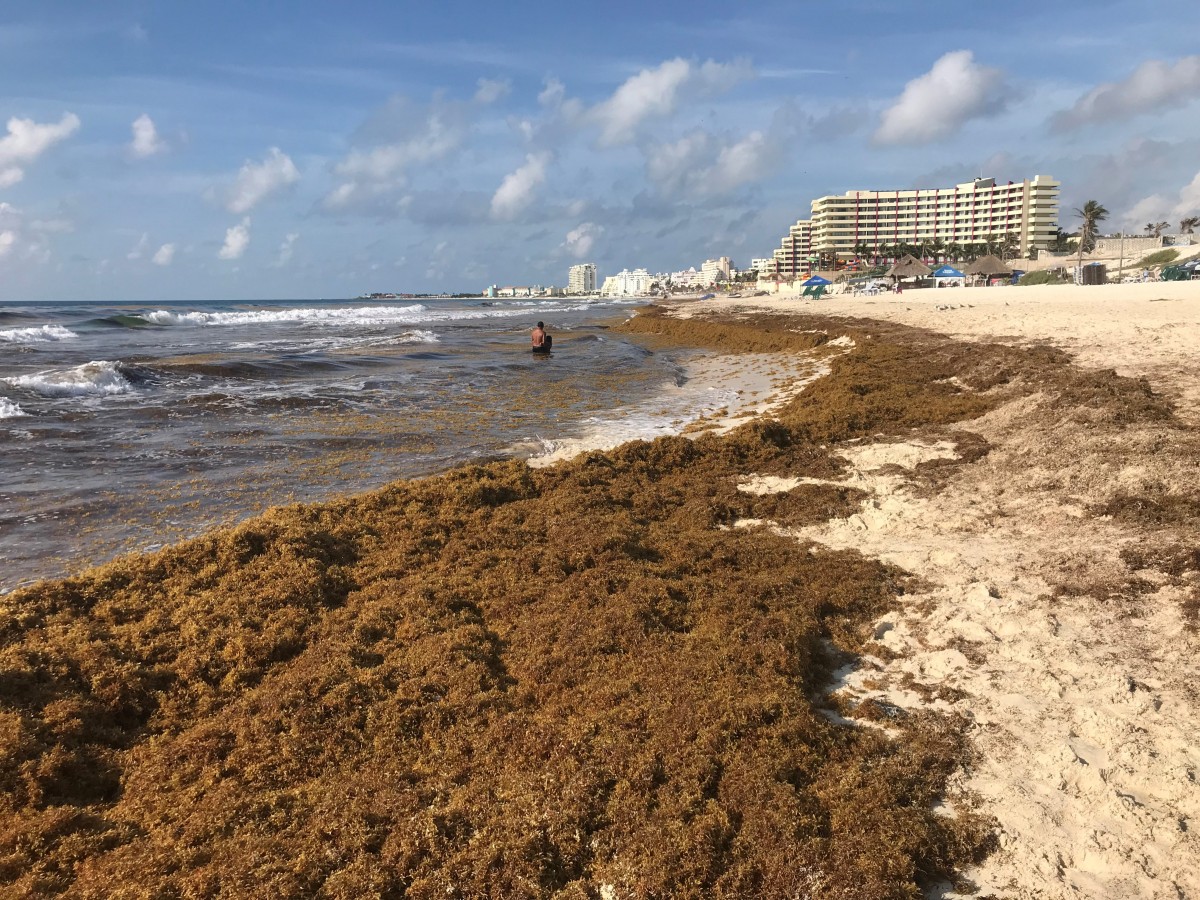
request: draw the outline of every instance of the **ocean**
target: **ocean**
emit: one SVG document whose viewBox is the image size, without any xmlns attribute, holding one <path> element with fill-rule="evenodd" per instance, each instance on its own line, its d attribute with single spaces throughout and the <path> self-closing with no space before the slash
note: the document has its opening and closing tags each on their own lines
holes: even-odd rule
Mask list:
<svg viewBox="0 0 1200 900">
<path fill-rule="evenodd" d="M 734 391 L 703 383 L 689 389 L 691 367 L 707 354 L 691 349 L 654 350 L 610 329 L 633 312 L 636 302 L 556 298 L 519 301 L 451 300 L 332 300 L 255 303 L 0 304 L 0 594 L 39 578 L 66 574 L 126 552 L 151 550 L 285 503 L 313 502 L 496 457 L 560 457 L 566 448 L 600 447 L 679 431 L 687 422 L 738 402 Z M 554 338 L 554 353 L 545 359 L 528 353 L 528 330 L 543 319 Z"/>
</svg>

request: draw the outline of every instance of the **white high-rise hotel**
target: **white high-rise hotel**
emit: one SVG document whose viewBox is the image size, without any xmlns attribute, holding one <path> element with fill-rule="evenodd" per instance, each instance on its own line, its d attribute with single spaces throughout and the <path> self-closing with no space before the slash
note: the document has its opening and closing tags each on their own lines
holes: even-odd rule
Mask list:
<svg viewBox="0 0 1200 900">
<path fill-rule="evenodd" d="M 574 265 L 569 268 L 567 290 L 568 294 L 582 294 L 593 293 L 596 289 L 597 271 L 595 263 Z"/>
<path fill-rule="evenodd" d="M 877 247 L 940 240 L 947 244 L 967 245 L 1003 241 L 1008 234 L 1015 234 L 1021 252 L 1051 246 L 1057 230 L 1059 182 L 1041 175 L 1017 183 L 998 184 L 994 178 L 984 178 L 947 188 L 880 191 L 851 191 L 839 196 L 825 196 L 811 202 L 811 218 L 794 223 L 773 256 L 780 276 L 788 278 L 811 274 L 817 257 L 828 266 L 835 258 L 852 259 L 864 245 L 872 253 Z"/>
</svg>

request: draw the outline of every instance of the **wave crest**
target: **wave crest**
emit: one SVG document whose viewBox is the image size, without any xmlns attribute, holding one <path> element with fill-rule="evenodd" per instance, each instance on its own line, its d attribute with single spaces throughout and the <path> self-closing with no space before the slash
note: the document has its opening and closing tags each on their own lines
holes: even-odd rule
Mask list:
<svg viewBox="0 0 1200 900">
<path fill-rule="evenodd" d="M 25 389 L 46 397 L 71 397 L 110 396 L 128 393 L 132 388 L 132 383 L 123 372 L 120 363 L 108 361 L 93 361 L 70 369 L 54 370 L 28 375 L 11 377 L 3 380 L 12 386 Z"/>
<path fill-rule="evenodd" d="M 16 328 L 0 330 L 0 341 L 15 343 L 38 343 L 53 342 L 73 339 L 79 337 L 76 333 L 60 325 L 42 325 L 33 327 Z"/>
<path fill-rule="evenodd" d="M 330 323 L 376 325 L 413 323 L 421 320 L 426 307 L 419 303 L 408 306 L 394 307 L 361 307 L 345 309 L 329 308 L 266 310 L 227 312 L 178 312 L 167 310 L 158 310 L 144 314 L 141 318 L 154 325 L 242 325 L 249 324 Z"/>
<path fill-rule="evenodd" d="M 4 397 L 0 397 L 0 420 L 29 415 L 22 410 L 18 404 Z"/>
</svg>

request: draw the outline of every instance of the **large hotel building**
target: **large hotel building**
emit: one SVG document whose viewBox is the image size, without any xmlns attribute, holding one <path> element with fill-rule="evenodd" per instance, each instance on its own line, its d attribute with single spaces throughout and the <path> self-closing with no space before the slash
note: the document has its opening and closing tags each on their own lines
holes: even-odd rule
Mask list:
<svg viewBox="0 0 1200 900">
<path fill-rule="evenodd" d="M 1031 248 L 1048 248 L 1055 239 L 1058 222 L 1059 182 L 1041 174 L 1029 180 L 999 184 L 992 178 L 983 178 L 948 188 L 880 191 L 851 191 L 839 196 L 825 196 L 811 202 L 811 218 L 795 222 L 774 253 L 775 270 L 783 277 L 807 276 L 817 267 L 833 268 L 835 259 L 849 259 L 859 255 L 855 249 L 864 245 L 873 250 L 882 246 L 938 240 L 961 245 L 1003 241 L 1008 234 L 1015 234 L 1022 253 Z"/>
</svg>

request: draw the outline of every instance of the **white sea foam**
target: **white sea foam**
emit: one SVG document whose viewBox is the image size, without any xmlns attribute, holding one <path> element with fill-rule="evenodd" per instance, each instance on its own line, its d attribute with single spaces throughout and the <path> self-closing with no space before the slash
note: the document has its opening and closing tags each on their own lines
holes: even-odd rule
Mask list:
<svg viewBox="0 0 1200 900">
<path fill-rule="evenodd" d="M 230 326 L 264 324 L 299 324 L 380 326 L 395 325 L 411 325 L 458 320 L 472 320 L 529 316 L 531 308 L 538 308 L 538 315 L 581 311 L 589 308 L 588 304 L 548 305 L 541 303 L 513 304 L 485 309 L 431 308 L 421 304 L 401 306 L 340 308 L 302 308 L 222 312 L 156 310 L 142 315 L 149 323 L 166 326 L 188 325 L 197 326 Z"/>
<path fill-rule="evenodd" d="M 0 341 L 23 344 L 53 342 L 73 339 L 79 337 L 76 333 L 62 326 L 56 325 L 42 325 L 35 327 L 29 327 L 0 330 Z"/>
<path fill-rule="evenodd" d="M 257 310 L 230 312 L 205 312 L 199 311 L 181 312 L 159 310 L 145 314 L 144 318 L 154 324 L 163 325 L 230 325 L 308 323 L 379 324 L 404 324 L 422 321 L 426 307 L 419 303 L 407 306 L 393 307 L 322 308 L 296 308 L 272 310 Z"/>
<path fill-rule="evenodd" d="M 428 343 L 439 343 L 439 337 L 431 330 L 412 330 L 397 334 L 321 335 L 299 339 L 268 340 L 233 342 L 229 345 L 229 349 L 235 351 L 264 351 L 272 353 L 306 353 L 344 351 L 391 346 L 397 344 Z"/>
<path fill-rule="evenodd" d="M 738 357 L 714 356 L 694 360 L 687 365 L 687 377 L 682 384 L 667 384 L 658 399 L 646 402 L 640 409 L 624 411 L 618 417 L 585 419 L 581 435 L 553 440 L 539 437 L 533 443 L 534 452 L 527 461 L 531 467 L 541 467 L 593 450 L 608 450 L 632 440 L 650 440 L 683 432 L 690 425 L 702 419 L 718 433 L 724 433 L 752 419 L 769 414 L 809 384 L 828 373 L 828 364 L 810 362 L 806 358 L 767 354 L 748 354 Z M 513 447 L 514 452 L 529 448 Z"/>
<path fill-rule="evenodd" d="M 0 420 L 18 417 L 27 415 L 18 404 L 6 398 L 0 397 Z"/>
<path fill-rule="evenodd" d="M 395 342 L 402 343 L 438 343 L 439 339 L 434 332 L 425 330 L 415 330 L 406 333 L 397 338 Z"/>
<path fill-rule="evenodd" d="M 4 379 L 9 385 L 27 389 L 45 397 L 78 397 L 119 395 L 129 392 L 132 386 L 122 373 L 116 363 L 108 361 L 93 361 L 71 369 L 53 370 L 30 375 L 17 376 Z"/>
</svg>

